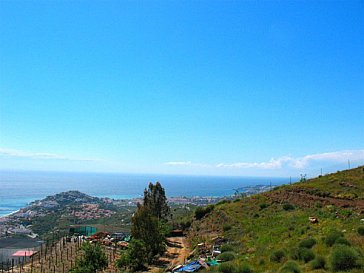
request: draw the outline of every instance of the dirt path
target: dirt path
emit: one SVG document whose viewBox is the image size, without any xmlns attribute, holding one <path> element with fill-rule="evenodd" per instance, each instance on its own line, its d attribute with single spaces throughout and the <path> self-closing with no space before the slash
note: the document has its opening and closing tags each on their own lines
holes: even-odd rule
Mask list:
<svg viewBox="0 0 364 273">
<path fill-rule="evenodd" d="M 161 268 L 172 268 L 180 264 L 184 264 L 189 254 L 189 250 L 187 246 L 187 242 L 186 238 L 181 236 L 182 237 L 173 237 L 167 238 L 167 246 L 166 253 L 161 257 L 159 261 L 160 263 L 160 267 L 155 266 L 151 267 L 148 271 L 151 272 L 156 273 L 154 272 L 159 272 Z"/>
<path fill-rule="evenodd" d="M 186 238 L 184 237 L 170 237 L 172 238 L 168 238 L 168 242 L 167 255 L 166 253 L 167 259 L 171 265 L 183 264 L 185 261 L 189 253 L 186 242 Z"/>
</svg>

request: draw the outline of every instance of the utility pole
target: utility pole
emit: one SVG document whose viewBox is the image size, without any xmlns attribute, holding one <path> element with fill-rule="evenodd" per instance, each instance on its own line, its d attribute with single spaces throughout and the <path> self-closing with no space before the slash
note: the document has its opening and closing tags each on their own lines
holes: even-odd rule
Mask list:
<svg viewBox="0 0 364 273">
<path fill-rule="evenodd" d="M 348 169 L 350 169 L 350 160 L 348 158 Z"/>
<path fill-rule="evenodd" d="M 290 186 L 292 184 L 292 180 L 290 175 Z"/>
<path fill-rule="evenodd" d="M 321 169 L 321 177 L 322 175 L 322 167 Z"/>
</svg>

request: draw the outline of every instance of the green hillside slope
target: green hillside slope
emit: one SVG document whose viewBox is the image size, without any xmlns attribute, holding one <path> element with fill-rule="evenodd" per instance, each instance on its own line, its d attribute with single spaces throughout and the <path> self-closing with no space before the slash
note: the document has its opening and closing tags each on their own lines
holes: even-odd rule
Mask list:
<svg viewBox="0 0 364 273">
<path fill-rule="evenodd" d="M 210 242 L 216 235 L 224 236 L 228 241 L 223 249 L 232 251 L 235 256 L 234 260 L 222 266 L 209 269 L 209 271 L 218 271 L 227 273 L 236 272 L 245 272 L 243 265 L 247 265 L 255 272 L 331 272 L 346 268 L 352 268 L 350 272 L 363 272 L 364 236 L 364 169 L 361 167 L 354 169 L 331 174 L 291 185 L 279 187 L 270 192 L 228 202 L 218 204 L 206 211 L 206 215 L 202 217 L 201 212 L 197 215 L 200 220 L 194 220 L 189 231 L 189 238 L 192 245 L 202 242 Z M 313 224 L 309 218 L 315 217 L 319 222 Z"/>
</svg>

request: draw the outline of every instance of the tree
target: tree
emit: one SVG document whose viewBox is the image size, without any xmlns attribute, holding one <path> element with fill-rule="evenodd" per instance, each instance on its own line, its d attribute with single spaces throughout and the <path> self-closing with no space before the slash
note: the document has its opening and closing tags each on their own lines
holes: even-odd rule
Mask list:
<svg viewBox="0 0 364 273">
<path fill-rule="evenodd" d="M 167 203 L 167 199 L 165 194 L 165 190 L 159 182 L 156 182 L 156 184 L 149 183 L 148 189 L 144 189 L 144 206 L 148 208 L 153 214 L 156 217 L 160 220 L 166 220 L 167 216 L 169 215 L 170 209 Z"/>
<path fill-rule="evenodd" d="M 148 207 L 139 204 L 137 210 L 134 215 L 132 219 L 132 224 L 131 233 L 134 238 L 143 241 L 146 247 L 147 253 L 148 253 L 147 258 L 148 262 L 151 262 L 156 255 L 164 253 L 165 249 L 165 237 L 163 233 L 162 225 L 156 216 L 152 212 Z"/>
<path fill-rule="evenodd" d="M 69 272 L 73 273 L 95 273 L 99 270 L 102 270 L 106 268 L 108 264 L 108 261 L 106 255 L 99 244 L 83 243 L 81 249 L 82 249 L 84 253 L 83 257 L 82 257 L 76 261 L 75 267 Z"/>
<path fill-rule="evenodd" d="M 142 240 L 132 239 L 129 245 L 127 250 L 122 253 L 120 257 L 116 262 L 116 266 L 121 269 L 125 268 L 129 268 L 131 271 L 135 271 L 140 270 L 144 268 L 144 264 L 147 262 L 148 256 L 147 250 L 145 244 Z"/>
</svg>

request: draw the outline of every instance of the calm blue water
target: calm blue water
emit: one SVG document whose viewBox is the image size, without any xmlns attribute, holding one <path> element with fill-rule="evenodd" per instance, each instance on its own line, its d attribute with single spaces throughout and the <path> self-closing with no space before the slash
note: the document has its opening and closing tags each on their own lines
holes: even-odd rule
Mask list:
<svg viewBox="0 0 364 273">
<path fill-rule="evenodd" d="M 106 174 L 84 173 L 39 172 L 0 171 L 0 216 L 9 214 L 25 206 L 30 202 L 51 195 L 64 191 L 73 190 L 77 190 L 93 196 L 120 199 L 139 197 L 143 194 L 144 187 L 147 187 L 149 182 L 153 182 L 160 181 L 166 191 L 167 196 L 226 196 L 234 193 L 233 189 L 249 185 L 264 184 L 268 185 L 271 181 L 275 185 L 289 182 L 289 178 L 268 178 L 246 177 L 222 177 L 190 176 L 145 174 L 141 175 L 135 174 Z"/>
</svg>

